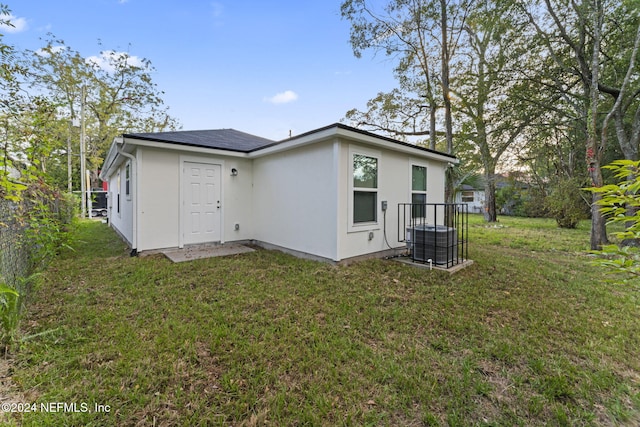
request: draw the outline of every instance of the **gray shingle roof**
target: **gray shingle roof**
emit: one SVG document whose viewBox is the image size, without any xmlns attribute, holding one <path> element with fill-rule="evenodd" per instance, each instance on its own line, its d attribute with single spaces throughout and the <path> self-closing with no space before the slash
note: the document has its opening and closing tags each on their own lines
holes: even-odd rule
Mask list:
<svg viewBox="0 0 640 427">
<path fill-rule="evenodd" d="M 232 129 L 205 130 L 193 131 L 178 131 L 147 133 L 140 133 L 124 134 L 123 137 L 166 143 L 247 153 L 253 152 L 266 147 L 291 141 L 334 128 L 344 130 L 390 142 L 415 149 L 455 159 L 455 156 L 397 140 L 345 125 L 341 123 L 336 123 L 331 125 L 280 141 L 271 140 Z"/>
<path fill-rule="evenodd" d="M 216 149 L 240 152 L 250 152 L 276 143 L 275 141 L 242 132 L 232 129 L 220 129 L 218 130 L 180 131 L 159 132 L 151 133 L 141 133 L 123 134 L 124 137 L 153 141 Z"/>
</svg>

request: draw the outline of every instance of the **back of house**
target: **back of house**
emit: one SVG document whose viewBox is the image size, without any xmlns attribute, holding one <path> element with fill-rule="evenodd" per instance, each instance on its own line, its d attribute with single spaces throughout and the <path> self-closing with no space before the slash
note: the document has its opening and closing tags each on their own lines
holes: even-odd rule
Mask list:
<svg viewBox="0 0 640 427">
<path fill-rule="evenodd" d="M 334 124 L 291 138 L 277 142 L 230 129 L 199 131 L 183 131 L 124 135 L 115 139 L 105 160 L 101 177 L 109 182 L 108 211 L 111 225 L 129 244 L 134 252 L 139 252 L 206 243 L 249 242 L 312 258 L 335 261 L 397 253 L 406 248 L 403 212 L 399 209 L 402 203 L 444 203 L 445 168 L 458 162 L 455 157 L 339 124 Z"/>
</svg>

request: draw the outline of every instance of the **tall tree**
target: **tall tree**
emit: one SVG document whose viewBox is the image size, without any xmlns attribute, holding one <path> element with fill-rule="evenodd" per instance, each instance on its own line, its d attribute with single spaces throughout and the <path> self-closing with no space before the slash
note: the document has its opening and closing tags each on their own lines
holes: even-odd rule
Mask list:
<svg viewBox="0 0 640 427">
<path fill-rule="evenodd" d="M 589 92 L 589 100 L 590 114 L 588 118 L 588 133 L 586 145 L 586 158 L 588 166 L 588 171 L 594 187 L 600 187 L 604 184 L 601 166 L 602 157 L 606 141 L 601 138 L 598 132 L 598 119 L 600 94 L 598 88 L 600 76 L 599 72 L 600 60 L 600 53 L 602 37 L 603 8 L 601 0 L 593 0 L 593 7 L 590 14 L 592 25 L 592 43 L 590 67 L 591 80 L 587 85 Z M 592 230 L 590 242 L 591 249 L 600 249 L 603 244 L 607 242 L 606 229 L 606 221 L 598 205 L 601 195 L 593 192 L 592 219 Z"/>
<path fill-rule="evenodd" d="M 372 130 L 380 130 L 400 138 L 429 136 L 429 147 L 436 148 L 436 116 L 440 103 L 438 99 L 439 91 L 436 78 L 434 55 L 428 39 L 434 30 L 433 22 L 426 17 L 433 16 L 434 10 L 430 7 L 423 7 L 428 3 L 419 1 L 401 2 L 390 3 L 384 10 L 377 10 L 366 0 L 349 0 L 342 3 L 341 9 L 343 18 L 350 20 L 352 24 L 351 35 L 351 43 L 355 57 L 361 57 L 362 52 L 369 49 L 400 58 L 394 71 L 401 87 L 388 93 L 380 93 L 368 103 L 368 112 L 352 110 L 347 113 L 347 117 L 354 125 Z"/>
<path fill-rule="evenodd" d="M 496 170 L 503 155 L 521 136 L 531 119 L 532 112 L 514 102 L 514 92 L 525 90 L 518 86 L 519 80 L 515 70 L 519 63 L 527 61 L 527 50 L 522 38 L 522 28 L 513 15 L 513 9 L 510 2 L 480 2 L 472 11 L 464 28 L 464 46 L 458 53 L 465 56 L 458 66 L 456 84 L 452 90 L 455 94 L 455 110 L 461 123 L 461 134 L 467 137 L 477 150 L 483 171 L 485 187 L 485 205 L 484 212 L 485 220 L 492 222 L 497 220 L 496 197 Z"/>
<path fill-rule="evenodd" d="M 351 0 L 343 3 L 343 16 L 352 22 L 351 41 L 357 56 L 365 49 L 374 49 L 400 58 L 396 73 L 401 87 L 391 94 L 381 94 L 368 104 L 368 112 L 353 110 L 346 115 L 348 119 L 356 119 L 356 125 L 366 125 L 374 129 L 388 130 L 396 136 L 418 136 L 429 134 L 433 141 L 437 108 L 443 110 L 445 145 L 448 152 L 453 152 L 453 116 L 457 113 L 459 134 L 474 143 L 485 177 L 486 202 L 485 216 L 488 221 L 496 221 L 495 190 L 495 171 L 500 158 L 510 145 L 515 142 L 525 126 L 527 120 L 515 121 L 507 109 L 514 107 L 506 102 L 508 90 L 514 84 L 509 73 L 518 57 L 514 52 L 525 53 L 518 39 L 518 30 L 509 16 L 511 2 L 497 2 L 398 0 L 389 2 L 383 11 L 375 11 L 366 0 Z M 396 120 L 392 129 L 380 124 L 389 124 L 389 117 L 398 118 L 412 117 L 411 125 L 424 123 L 427 109 L 431 115 L 429 131 L 408 126 L 408 121 Z M 430 94 L 421 96 L 420 88 L 431 88 Z M 427 106 L 419 101 L 425 98 L 431 101 Z M 435 71 L 439 63 L 440 73 Z"/>
<path fill-rule="evenodd" d="M 621 62 L 622 67 L 616 63 L 613 67 L 615 76 L 617 70 L 623 71 L 626 65 L 626 71 L 623 78 L 618 79 L 620 82 L 618 91 L 609 92 L 613 97 L 614 102 L 604 121 L 602 128 L 602 141 L 608 140 L 607 131 L 609 121 L 613 118 L 615 123 L 616 137 L 626 160 L 631 161 L 637 161 L 640 142 L 640 79 L 637 74 L 637 70 L 640 65 L 639 57 L 640 41 L 640 20 L 636 19 L 629 30 L 633 30 L 634 24 L 637 28 L 632 44 L 624 45 L 624 41 L 617 46 L 624 46 L 618 53 L 622 54 L 622 61 L 613 60 L 610 62 Z M 635 217 L 640 207 L 635 203 L 631 202 L 626 204 L 627 211 L 626 215 L 629 219 Z M 632 234 L 633 238 L 628 238 L 623 242 L 627 245 L 640 246 L 640 240 L 637 233 Z M 638 225 L 629 220 L 626 224 L 630 229 Z M 638 178 L 629 173 L 628 180 L 632 183 Z M 616 59 L 619 55 L 612 55 Z"/>
<path fill-rule="evenodd" d="M 601 70 L 599 80 L 598 89 L 610 99 L 611 106 L 602 127 L 602 139 L 609 139 L 607 132 L 608 122 L 613 119 L 615 126 L 615 136 L 626 160 L 637 161 L 640 144 L 640 78 L 637 71 L 640 66 L 640 21 L 639 2 L 631 0 L 616 2 L 612 5 L 608 4 L 601 4 L 602 12 L 602 19 L 599 37 L 603 39 L 601 45 L 605 46 L 603 52 L 604 60 L 600 62 Z M 616 6 L 610 13 L 604 13 L 610 6 Z"/>
<path fill-rule="evenodd" d="M 543 0 L 518 3 L 537 34 L 537 40 L 546 50 L 545 55 L 552 59 L 557 77 L 556 86 L 548 86 L 545 90 L 571 95 L 577 120 L 583 124 L 585 139 L 585 154 L 586 168 L 592 184 L 597 187 L 603 184 L 601 167 L 603 155 L 610 140 L 606 132 L 606 123 L 613 118 L 616 124 L 616 138 L 625 157 L 632 160 L 637 158 L 640 139 L 640 81 L 637 77 L 626 79 L 639 64 L 633 53 L 637 48 L 639 16 L 636 2 L 621 0 L 587 0 L 567 2 L 563 0 Z M 599 193 L 594 192 L 592 198 L 592 216 L 591 247 L 595 250 L 607 242 L 605 221 L 598 206 Z M 608 116 L 603 124 L 603 116 Z"/>
<path fill-rule="evenodd" d="M 450 64 L 452 52 L 449 47 L 449 29 L 448 8 L 446 0 L 440 0 L 440 21 L 441 36 L 440 40 L 441 44 L 440 54 L 441 62 L 441 82 L 444 106 L 445 135 L 446 139 L 447 153 L 453 154 L 453 139 L 452 116 L 452 110 L 450 92 Z"/>
<path fill-rule="evenodd" d="M 21 151 L 15 136 L 15 118 L 20 115 L 22 105 L 20 101 L 22 95 L 19 77 L 24 74 L 25 70 L 19 66 L 16 60 L 16 53 L 13 47 L 4 43 L 2 34 L 0 32 L 0 196 L 12 199 L 18 199 L 20 191 L 25 187 L 16 182 L 14 175 L 22 160 L 15 155 Z M 0 3 L 0 24 L 10 26 L 14 25 L 6 18 L 11 15 L 8 6 Z"/>
<path fill-rule="evenodd" d="M 153 68 L 149 60 L 134 57 L 127 53 L 104 50 L 99 56 L 85 57 L 78 52 L 65 45 L 64 41 L 51 38 L 44 47 L 36 51 L 25 51 L 24 60 L 31 71 L 28 81 L 32 90 L 46 94 L 57 107 L 57 119 L 64 118 L 69 121 L 78 117 L 82 102 L 85 102 L 87 138 L 86 136 L 88 168 L 92 173 L 92 177 L 96 180 L 99 167 L 111 141 L 120 133 L 137 131 L 142 132 L 160 131 L 177 128 L 177 122 L 169 114 L 162 100 L 162 93 L 152 79 Z M 86 100 L 81 100 L 82 86 L 86 91 Z M 67 125 L 68 132 L 73 132 L 71 127 Z M 61 140 L 66 141 L 65 137 L 61 134 Z"/>
<path fill-rule="evenodd" d="M 400 86 L 389 93 L 381 93 L 369 102 L 367 111 L 350 110 L 345 117 L 355 125 L 373 130 L 380 130 L 402 139 L 413 137 L 420 141 L 422 137 L 429 136 L 428 142 L 429 148 L 436 148 L 437 136 L 444 136 L 446 143 L 444 150 L 453 154 L 453 132 L 451 124 L 451 110 L 449 94 L 449 67 L 470 2 L 465 0 L 438 3 L 428 0 L 392 0 L 382 9 L 365 0 L 347 0 L 342 3 L 342 17 L 352 22 L 351 41 L 355 56 L 360 57 L 363 51 L 370 49 L 397 58 L 398 64 L 394 70 Z M 437 131 L 439 114 L 444 107 L 445 131 Z"/>
</svg>

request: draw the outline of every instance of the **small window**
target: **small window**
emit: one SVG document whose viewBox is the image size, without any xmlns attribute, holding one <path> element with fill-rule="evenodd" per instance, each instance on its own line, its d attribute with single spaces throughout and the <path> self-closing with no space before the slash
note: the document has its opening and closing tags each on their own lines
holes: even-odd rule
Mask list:
<svg viewBox="0 0 640 427">
<path fill-rule="evenodd" d="M 128 162 L 125 167 L 125 194 L 128 200 L 131 198 L 130 191 L 130 163 Z"/>
<path fill-rule="evenodd" d="M 462 202 L 465 203 L 470 203 L 474 202 L 474 192 L 472 191 L 463 191 L 462 194 Z"/>
<path fill-rule="evenodd" d="M 377 194 L 373 192 L 366 192 L 354 191 L 354 223 L 369 222 L 375 222 L 376 220 Z"/>
<path fill-rule="evenodd" d="M 424 218 L 425 214 L 426 194 L 414 193 L 412 196 L 412 218 Z"/>
<path fill-rule="evenodd" d="M 426 167 L 422 166 L 412 165 L 412 191 L 417 192 L 422 192 L 426 193 L 427 189 L 427 184 Z"/>
<path fill-rule="evenodd" d="M 116 187 L 117 189 L 116 200 L 117 202 L 116 207 L 116 211 L 120 217 L 120 202 L 121 182 L 121 175 L 120 171 L 118 171 L 117 176 L 117 183 Z"/>
<path fill-rule="evenodd" d="M 418 218 L 425 216 L 425 205 L 427 202 L 427 167 L 416 165 L 412 165 L 412 186 L 411 203 L 413 204 L 412 209 L 412 218 Z"/>
<path fill-rule="evenodd" d="M 353 154 L 353 222 L 358 223 L 373 222 L 377 221 L 377 199 L 378 177 L 378 159 L 374 157 L 358 154 Z"/>
</svg>

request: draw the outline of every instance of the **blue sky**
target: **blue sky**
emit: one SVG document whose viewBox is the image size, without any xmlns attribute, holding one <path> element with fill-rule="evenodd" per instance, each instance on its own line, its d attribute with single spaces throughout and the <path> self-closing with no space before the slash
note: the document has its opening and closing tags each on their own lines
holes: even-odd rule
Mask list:
<svg viewBox="0 0 640 427">
<path fill-rule="evenodd" d="M 150 59 L 156 71 L 153 76 L 172 115 L 178 119 L 185 130 L 231 128 L 278 140 L 288 137 L 289 129 L 295 135 L 339 121 L 350 108 L 364 108 L 367 101 L 381 91 L 387 91 L 394 87 L 392 72 L 393 64 L 383 55 L 366 55 L 360 59 L 354 58 L 349 41 L 349 23 L 340 18 L 340 0 L 261 0 L 181 0 L 5 0 L 12 12 L 15 29 L 5 32 L 4 42 L 20 49 L 37 49 L 43 45 L 41 39 L 51 33 L 85 56 L 99 55 L 100 50 L 126 51 L 131 55 Z"/>
</svg>

